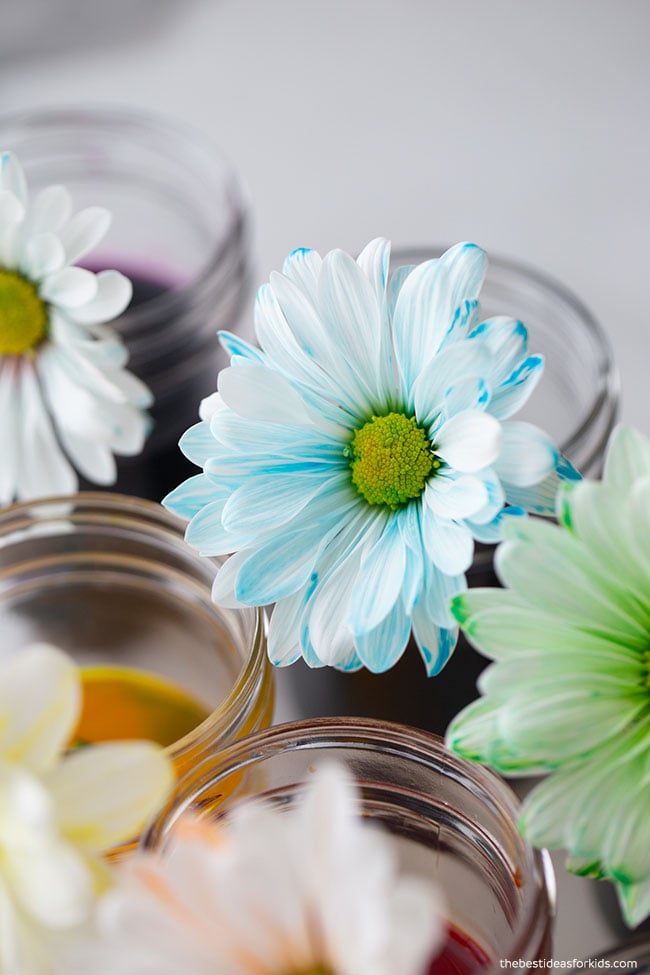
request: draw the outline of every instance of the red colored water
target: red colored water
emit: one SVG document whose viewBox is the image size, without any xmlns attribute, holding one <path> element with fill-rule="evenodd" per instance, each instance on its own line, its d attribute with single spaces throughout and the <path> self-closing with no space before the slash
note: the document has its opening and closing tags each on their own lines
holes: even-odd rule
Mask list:
<svg viewBox="0 0 650 975">
<path fill-rule="evenodd" d="M 441 951 L 433 960 L 426 975 L 472 975 L 489 966 L 491 961 L 488 955 L 468 936 L 454 927 L 448 926 L 445 942 Z"/>
</svg>

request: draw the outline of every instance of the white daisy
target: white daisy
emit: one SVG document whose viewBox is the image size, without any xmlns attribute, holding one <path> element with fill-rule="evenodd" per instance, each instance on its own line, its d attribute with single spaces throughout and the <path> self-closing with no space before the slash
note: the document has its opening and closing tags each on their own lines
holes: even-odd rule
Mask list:
<svg viewBox="0 0 650 975">
<path fill-rule="evenodd" d="M 0 671 L 0 975 L 46 975 L 51 969 L 52 953 L 58 941 L 87 919 L 97 894 L 106 886 L 107 874 L 99 853 L 132 838 L 161 804 L 173 780 L 171 766 L 162 749 L 152 743 L 134 742 L 91 746 L 65 755 L 80 714 L 81 684 L 78 670 L 65 655 L 48 646 L 34 646 L 23 651 Z"/>
<path fill-rule="evenodd" d="M 474 540 L 498 541 L 504 517 L 524 514 L 522 508 L 548 513 L 559 478 L 577 476 L 546 436 L 532 425 L 504 420 L 525 402 L 541 374 L 542 357 L 528 354 L 526 327 L 507 316 L 480 321 L 478 296 L 486 269 L 486 254 L 474 244 L 458 244 L 438 259 L 398 270 L 387 287 L 389 243 L 379 239 L 369 244 L 356 262 L 339 249 L 322 258 L 312 250 L 295 250 L 258 294 L 255 312 L 259 350 L 226 333 L 221 336 L 233 364 L 219 375 L 219 398 L 205 405 L 204 419 L 180 441 L 184 453 L 204 470 L 169 495 L 165 505 L 190 520 L 186 538 L 205 555 L 232 555 L 217 576 L 212 597 L 223 605 L 275 605 L 269 629 L 269 654 L 274 664 L 286 665 L 303 655 L 309 665 L 385 671 L 402 655 L 412 630 L 430 675 L 441 670 L 455 646 L 457 630 L 448 608 L 450 596 L 465 588 L 464 574 L 473 559 Z"/>
<path fill-rule="evenodd" d="M 131 284 L 120 272 L 109 270 L 96 273 L 74 265 L 102 239 L 110 224 L 110 214 L 100 207 L 90 207 L 71 216 L 71 198 L 63 186 L 47 186 L 30 201 L 25 176 L 14 154 L 0 153 L 0 414 L 3 418 L 0 427 L 0 504 L 52 494 L 74 493 L 78 483 L 75 469 L 92 482 L 108 486 L 116 477 L 115 455 L 135 455 L 141 451 L 150 422 L 144 410 L 153 402 L 149 390 L 124 368 L 128 353 L 117 336 L 101 324 L 121 314 L 131 299 Z"/>
<path fill-rule="evenodd" d="M 521 825 L 528 839 L 538 845 L 566 848 L 572 855 L 567 867 L 580 874 L 608 878 L 616 882 L 624 913 L 632 926 L 650 913 L 650 441 L 624 427 L 614 433 L 606 460 L 604 483 L 583 483 L 561 491 L 558 500 L 559 527 L 534 521 L 507 526 L 507 541 L 497 550 L 496 571 L 507 590 L 472 590 L 455 600 L 454 613 L 479 650 L 495 660 L 478 681 L 484 697 L 461 712 L 450 725 L 447 743 L 462 756 L 487 763 L 505 775 L 553 774 L 530 794 L 524 805 Z"/>
<path fill-rule="evenodd" d="M 78 969 L 104 975 L 328 975 L 422 975 L 440 943 L 443 931 L 438 894 L 425 879 L 400 874 L 393 838 L 358 815 L 358 795 L 346 772 L 335 765 L 318 770 L 298 806 L 283 810 L 258 803 L 242 804 L 216 827 L 203 824 L 181 826 L 166 855 L 146 854 L 125 865 L 117 882 L 99 905 L 96 934 L 77 961 Z"/>
</svg>

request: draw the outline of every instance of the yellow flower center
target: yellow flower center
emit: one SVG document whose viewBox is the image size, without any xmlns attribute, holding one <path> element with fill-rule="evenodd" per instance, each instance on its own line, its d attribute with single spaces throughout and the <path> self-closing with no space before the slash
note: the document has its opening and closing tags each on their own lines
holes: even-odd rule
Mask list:
<svg viewBox="0 0 650 975">
<path fill-rule="evenodd" d="M 440 467 L 441 463 L 435 456 L 425 431 L 417 425 L 415 418 L 393 412 L 381 417 L 375 416 L 355 432 L 346 453 L 350 460 L 353 484 L 370 505 L 381 504 L 393 509 L 404 503 L 421 495 L 429 475 Z"/>
<path fill-rule="evenodd" d="M 16 272 L 0 269 L 0 355 L 20 355 L 32 351 L 40 344 L 47 334 L 48 316 L 46 305 L 38 295 L 35 285 Z"/>
</svg>

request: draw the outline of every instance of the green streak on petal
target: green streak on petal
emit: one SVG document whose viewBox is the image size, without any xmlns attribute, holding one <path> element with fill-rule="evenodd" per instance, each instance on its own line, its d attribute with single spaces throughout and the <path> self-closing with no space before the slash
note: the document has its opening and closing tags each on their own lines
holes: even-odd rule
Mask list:
<svg viewBox="0 0 650 975">
<path fill-rule="evenodd" d="M 450 606 L 451 614 L 461 626 L 465 625 L 472 615 L 470 606 L 465 596 L 457 596 L 452 598 Z M 468 633 L 470 628 L 467 627 Z"/>
</svg>

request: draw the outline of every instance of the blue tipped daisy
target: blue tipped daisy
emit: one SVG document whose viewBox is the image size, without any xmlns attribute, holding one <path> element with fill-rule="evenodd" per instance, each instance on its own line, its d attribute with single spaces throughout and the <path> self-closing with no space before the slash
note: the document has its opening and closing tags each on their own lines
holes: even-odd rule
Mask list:
<svg viewBox="0 0 650 975">
<path fill-rule="evenodd" d="M 231 555 L 215 577 L 214 600 L 224 606 L 275 604 L 270 623 L 268 652 L 275 665 L 288 665 L 303 656 L 309 665 L 385 671 L 401 657 L 412 631 L 430 675 L 441 670 L 455 646 L 458 631 L 449 610 L 450 597 L 466 588 L 464 574 L 473 559 L 474 541 L 496 542 L 504 520 L 531 510 L 551 513 L 556 484 L 567 473 L 575 476 L 547 436 L 531 424 L 507 420 L 527 399 L 542 373 L 542 357 L 528 353 L 526 327 L 507 316 L 481 320 L 477 301 L 486 269 L 486 254 L 472 243 L 457 244 L 438 259 L 400 269 L 388 280 L 390 243 L 381 239 L 371 242 L 356 260 L 338 249 L 321 258 L 314 250 L 296 249 L 257 294 L 256 313 L 258 349 L 227 333 L 220 335 L 232 364 L 219 375 L 219 395 L 204 406 L 203 419 L 182 437 L 181 450 L 203 470 L 166 497 L 165 505 L 190 521 L 186 539 L 205 556 Z"/>
</svg>

